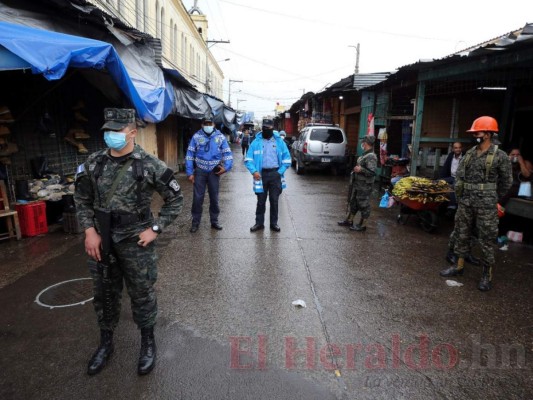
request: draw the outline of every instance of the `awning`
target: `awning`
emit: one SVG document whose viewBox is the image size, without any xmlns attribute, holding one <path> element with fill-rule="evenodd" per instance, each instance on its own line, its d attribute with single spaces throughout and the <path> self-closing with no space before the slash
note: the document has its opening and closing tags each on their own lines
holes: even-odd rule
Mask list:
<svg viewBox="0 0 533 400">
<path fill-rule="evenodd" d="M 56 80 L 61 79 L 69 68 L 85 68 L 106 69 L 113 80 L 131 102 L 142 119 L 147 122 L 159 122 L 165 119 L 171 110 L 174 102 L 174 92 L 169 81 L 165 79 L 160 79 L 160 86 L 156 87 L 146 82 L 141 73 L 134 73 L 139 79 L 131 77 L 114 47 L 109 43 L 82 37 L 70 35 L 13 24 L 6 22 L 0 22 L 0 45 L 29 65 L 34 74 L 41 74 L 48 80 Z M 0 70 L 8 68 L 10 64 L 7 58 L 0 56 Z M 14 69 L 19 69 L 23 64 L 19 59 L 19 64 L 12 65 Z M 17 58 L 10 58 L 11 62 Z"/>
<path fill-rule="evenodd" d="M 180 116 L 193 119 L 201 119 L 207 116 L 211 116 L 211 109 L 209 105 L 205 100 L 204 95 L 196 91 L 186 88 L 174 87 L 175 99 L 173 112 Z"/>
</svg>

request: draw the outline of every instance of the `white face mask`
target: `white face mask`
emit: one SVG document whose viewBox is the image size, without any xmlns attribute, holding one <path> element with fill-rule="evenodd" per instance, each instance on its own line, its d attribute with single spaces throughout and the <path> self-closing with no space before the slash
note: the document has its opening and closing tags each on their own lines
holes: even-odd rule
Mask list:
<svg viewBox="0 0 533 400">
<path fill-rule="evenodd" d="M 365 151 L 365 147 L 363 143 L 362 142 L 360 146 L 363 151 Z"/>
</svg>

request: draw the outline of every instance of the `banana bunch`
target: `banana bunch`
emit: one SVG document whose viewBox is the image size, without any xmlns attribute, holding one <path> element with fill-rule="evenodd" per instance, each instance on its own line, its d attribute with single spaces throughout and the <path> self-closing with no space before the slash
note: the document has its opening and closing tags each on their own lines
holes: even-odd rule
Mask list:
<svg viewBox="0 0 533 400">
<path fill-rule="evenodd" d="M 409 176 L 411 177 L 406 177 L 397 182 L 393 189 L 392 194 L 399 199 L 407 199 L 417 201 L 424 203 L 431 202 L 443 202 L 448 200 L 446 194 L 452 191 L 447 182 L 443 180 L 433 181 L 426 178 L 417 177 Z"/>
</svg>

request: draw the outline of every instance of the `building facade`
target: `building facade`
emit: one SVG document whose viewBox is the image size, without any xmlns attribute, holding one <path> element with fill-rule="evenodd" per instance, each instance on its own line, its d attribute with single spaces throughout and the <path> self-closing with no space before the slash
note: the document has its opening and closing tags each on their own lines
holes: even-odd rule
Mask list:
<svg viewBox="0 0 533 400">
<path fill-rule="evenodd" d="M 93 3 L 106 12 L 120 19 L 140 31 L 157 38 L 161 40 L 163 67 L 177 70 L 201 92 L 217 97 L 222 99 L 224 74 L 209 49 L 208 40 L 208 21 L 205 14 L 189 14 L 181 0 L 94 0 Z M 199 12 L 198 6 L 193 9 Z"/>
</svg>

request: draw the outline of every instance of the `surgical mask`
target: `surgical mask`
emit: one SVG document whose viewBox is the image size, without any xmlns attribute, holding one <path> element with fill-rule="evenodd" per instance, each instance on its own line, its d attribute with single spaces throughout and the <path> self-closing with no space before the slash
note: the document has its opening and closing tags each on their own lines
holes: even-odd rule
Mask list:
<svg viewBox="0 0 533 400">
<path fill-rule="evenodd" d="M 264 139 L 268 139 L 272 138 L 273 134 L 273 129 L 269 129 L 267 128 L 262 130 L 262 135 Z"/>
<path fill-rule="evenodd" d="M 518 161 L 518 156 L 515 156 L 511 158 L 512 163 L 517 163 Z"/>
<path fill-rule="evenodd" d="M 208 135 L 212 134 L 214 130 L 214 126 L 203 126 L 202 128 L 204 132 Z"/>
<path fill-rule="evenodd" d="M 118 151 L 122 150 L 129 143 L 126 139 L 126 134 L 124 133 L 112 131 L 108 131 L 104 132 L 104 140 L 107 146 L 111 149 Z"/>
<path fill-rule="evenodd" d="M 482 143 L 483 139 L 483 138 L 472 137 L 471 142 L 475 145 Z"/>
</svg>

